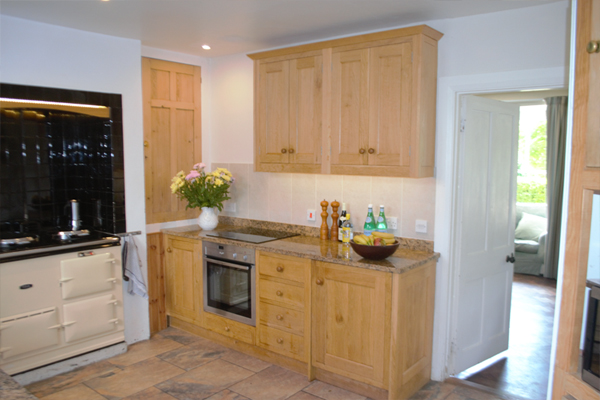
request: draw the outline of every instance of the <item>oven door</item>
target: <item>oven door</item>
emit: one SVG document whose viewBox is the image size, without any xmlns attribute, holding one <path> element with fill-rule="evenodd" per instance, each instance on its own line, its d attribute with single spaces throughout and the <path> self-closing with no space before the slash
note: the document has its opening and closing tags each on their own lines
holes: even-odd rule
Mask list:
<svg viewBox="0 0 600 400">
<path fill-rule="evenodd" d="M 205 255 L 203 263 L 204 298 L 203 307 L 205 311 L 220 315 L 233 320 L 250 325 L 255 326 L 255 270 L 254 265 L 233 261 L 226 261 Z"/>
</svg>

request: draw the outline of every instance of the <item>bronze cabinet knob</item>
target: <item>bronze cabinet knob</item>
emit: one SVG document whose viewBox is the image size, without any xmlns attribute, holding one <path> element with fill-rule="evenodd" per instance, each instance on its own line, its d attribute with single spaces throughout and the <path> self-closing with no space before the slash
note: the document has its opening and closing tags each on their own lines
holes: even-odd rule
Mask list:
<svg viewBox="0 0 600 400">
<path fill-rule="evenodd" d="M 276 319 L 281 321 L 282 319 L 283 321 L 283 316 L 279 314 L 276 316 Z"/>
<path fill-rule="evenodd" d="M 173 252 L 171 251 L 173 250 L 169 247 L 165 250 L 169 253 Z"/>
<path fill-rule="evenodd" d="M 277 341 L 277 343 L 282 344 L 283 342 L 283 338 L 278 338 Z"/>
<path fill-rule="evenodd" d="M 282 147 L 281 153 L 284 154 L 287 152 L 287 149 L 283 148 Z"/>
<path fill-rule="evenodd" d="M 292 148 L 290 148 L 289 151 L 290 154 L 293 154 L 294 153 L 294 149 Z"/>
<path fill-rule="evenodd" d="M 148 141 L 144 141 L 144 147 L 149 147 L 149 142 Z"/>
<path fill-rule="evenodd" d="M 227 325 L 225 328 L 226 333 L 227 332 L 231 331 L 230 330 L 230 329 Z"/>
<path fill-rule="evenodd" d="M 277 292 L 276 290 L 276 295 L 281 297 L 283 294 L 282 292 L 278 290 Z"/>
<path fill-rule="evenodd" d="M 318 285 L 323 285 L 324 282 L 322 281 L 324 280 L 318 279 L 316 281 L 317 286 Z"/>
<path fill-rule="evenodd" d="M 283 267 L 281 266 L 277 266 L 276 270 L 278 271 L 276 272 L 283 272 Z"/>
<path fill-rule="evenodd" d="M 367 151 L 363 148 L 361 148 L 359 151 L 360 154 L 363 154 Z"/>
<path fill-rule="evenodd" d="M 600 41 L 593 41 L 593 40 L 589 42 L 586 48 L 587 52 L 591 54 L 592 53 L 596 53 L 600 52 Z"/>
<path fill-rule="evenodd" d="M 368 153 L 370 154 L 372 154 L 376 151 L 372 148 L 369 148 Z"/>
</svg>

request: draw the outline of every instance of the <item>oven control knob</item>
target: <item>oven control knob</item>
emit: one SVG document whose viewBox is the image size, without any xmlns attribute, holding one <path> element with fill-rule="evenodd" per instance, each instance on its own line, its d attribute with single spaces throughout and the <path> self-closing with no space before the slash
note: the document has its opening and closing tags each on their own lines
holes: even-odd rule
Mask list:
<svg viewBox="0 0 600 400">
<path fill-rule="evenodd" d="M 237 253 L 233 253 L 232 256 L 235 260 L 237 257 Z"/>
<path fill-rule="evenodd" d="M 243 258 L 244 261 L 247 261 L 248 256 L 246 255 L 244 255 Z"/>
</svg>

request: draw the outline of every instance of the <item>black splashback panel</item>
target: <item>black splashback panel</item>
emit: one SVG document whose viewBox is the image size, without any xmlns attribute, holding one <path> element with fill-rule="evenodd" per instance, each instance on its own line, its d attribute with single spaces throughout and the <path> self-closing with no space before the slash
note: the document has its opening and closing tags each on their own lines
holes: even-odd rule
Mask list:
<svg viewBox="0 0 600 400">
<path fill-rule="evenodd" d="M 126 231 L 124 193 L 123 144 L 121 95 L 5 84 L 0 84 L 0 97 L 100 105 L 111 108 L 110 118 L 95 117 L 62 111 L 27 108 L 28 112 L 0 112 L 0 220 L 3 224 L 28 221 L 30 226 L 40 226 L 47 229 L 68 229 L 70 216 L 69 200 L 76 199 L 80 201 L 81 220 L 84 228 L 116 233 Z"/>
</svg>

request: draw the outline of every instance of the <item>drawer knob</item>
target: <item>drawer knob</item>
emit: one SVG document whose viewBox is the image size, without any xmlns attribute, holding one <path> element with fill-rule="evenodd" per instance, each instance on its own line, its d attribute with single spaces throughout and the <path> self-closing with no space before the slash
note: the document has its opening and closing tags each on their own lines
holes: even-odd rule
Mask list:
<svg viewBox="0 0 600 400">
<path fill-rule="evenodd" d="M 282 147 L 281 153 L 284 154 L 287 152 L 287 149 L 283 148 Z"/>
<path fill-rule="evenodd" d="M 281 266 L 277 266 L 276 270 L 279 272 L 283 272 L 284 268 Z"/>
<path fill-rule="evenodd" d="M 282 338 L 278 338 L 277 341 L 277 343 L 282 344 L 283 343 L 283 339 Z"/>
<path fill-rule="evenodd" d="M 370 154 L 372 154 L 376 151 L 372 148 L 369 148 L 368 153 Z"/>
<path fill-rule="evenodd" d="M 165 250 L 169 253 L 173 252 L 171 251 L 173 250 L 169 247 Z"/>
<path fill-rule="evenodd" d="M 293 154 L 294 153 L 294 149 L 292 148 L 290 148 L 289 151 L 290 154 Z"/>
<path fill-rule="evenodd" d="M 322 279 L 317 279 L 316 282 L 317 285 L 323 285 L 323 283 L 324 283 Z"/>
<path fill-rule="evenodd" d="M 281 321 L 282 319 L 283 321 L 283 316 L 279 314 L 279 315 L 276 316 L 276 319 Z"/>
<path fill-rule="evenodd" d="M 225 328 L 226 333 L 227 332 L 231 331 L 230 330 L 230 329 L 227 325 Z"/>
<path fill-rule="evenodd" d="M 276 290 L 276 295 L 278 296 L 282 296 L 283 295 L 282 291 L 278 290 L 277 292 Z"/>
<path fill-rule="evenodd" d="M 362 147 L 359 151 L 360 154 L 365 154 L 366 150 L 363 148 Z"/>
</svg>

